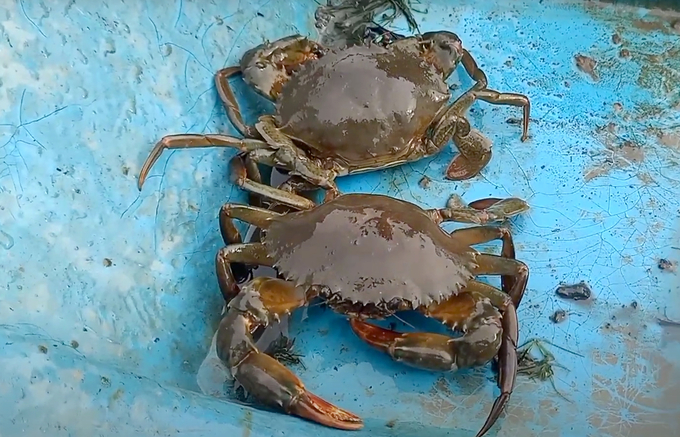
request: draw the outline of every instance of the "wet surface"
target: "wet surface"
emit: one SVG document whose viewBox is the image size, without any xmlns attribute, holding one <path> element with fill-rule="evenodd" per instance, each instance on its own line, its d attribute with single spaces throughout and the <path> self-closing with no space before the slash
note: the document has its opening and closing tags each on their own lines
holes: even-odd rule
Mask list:
<svg viewBox="0 0 680 437">
<path fill-rule="evenodd" d="M 395 299 L 403 299 L 417 306 L 458 292 L 472 275 L 471 270 L 477 265 L 466 246 L 451 238 L 422 210 L 415 205 L 381 196 L 367 196 L 359 194 L 348 194 L 308 212 L 297 213 L 272 223 L 263 241 L 281 273 L 297 284 L 326 286 L 341 298 L 353 302 L 388 303 Z"/>
<path fill-rule="evenodd" d="M 214 255 L 222 244 L 216 218 L 223 202 L 246 200 L 227 180 L 230 150 L 185 150 L 165 154 L 140 193 L 135 178 L 152 145 L 165 133 L 224 132 L 236 135 L 214 93 L 213 72 L 236 62 L 247 48 L 294 33 L 315 34 L 312 17 L 317 3 L 232 2 L 225 4 L 114 2 L 94 6 L 79 2 L 15 2 L 2 5 L 0 65 L 0 282 L 6 289 L 0 304 L 0 426 L 3 436 L 33 435 L 74 436 L 157 435 L 346 436 L 301 420 L 239 405 L 233 397 L 233 381 L 221 375 L 219 398 L 203 395 L 196 379 L 220 317 L 222 302 L 214 274 Z M 529 288 L 518 311 L 521 342 L 539 336 L 580 356 L 547 345 L 563 368 L 554 368 L 555 390 L 549 382 L 520 376 L 506 411 L 488 436 L 635 437 L 654 434 L 674 435 L 680 426 L 680 328 L 658 320 L 680 321 L 679 272 L 659 268 L 659 260 L 677 261 L 680 255 L 680 173 L 679 65 L 677 19 L 667 14 L 623 11 L 584 1 L 462 1 L 453 8 L 444 0 L 423 4 L 429 14 L 416 16 L 422 31 L 446 29 L 457 32 L 497 90 L 526 93 L 532 100 L 531 140 L 520 143 L 516 109 L 476 103 L 469 112 L 470 123 L 494 141 L 494 157 L 479 177 L 459 184 L 442 178 L 454 148 L 419 163 L 340 180 L 340 190 L 385 193 L 429 207 L 442 207 L 454 191 L 468 202 L 479 198 L 516 196 L 528 199 L 533 209 L 511 223 L 518 255 L 530 268 Z M 498 392 L 490 368 L 444 375 L 407 369 L 355 338 L 345 319 L 319 304 L 295 313 L 289 327 L 304 365 L 290 365 L 311 391 L 364 417 L 367 427 L 356 436 L 474 435 Z M 585 279 L 597 294 L 587 305 L 557 298 L 555 288 Z M 249 122 L 272 107 L 234 79 L 237 97 Z M 406 312 L 395 329 L 443 332 L 441 325 Z M 597 83 L 574 64 L 577 54 L 596 60 Z M 455 96 L 473 84 L 459 68 L 449 82 Z M 570 316 L 556 325 L 548 317 L 560 308 Z M 409 33 L 404 22 L 393 26 L 398 33 Z M 495 243 L 483 248 L 498 253 Z M 417 183 L 427 176 L 427 189 Z"/>
<path fill-rule="evenodd" d="M 434 66 L 425 63 L 418 55 L 415 46 L 410 50 L 355 46 L 344 50 L 329 53 L 322 58 L 302 67 L 299 75 L 293 77 L 284 89 L 277 107 L 280 116 L 279 123 L 283 131 L 309 145 L 323 157 L 339 156 L 353 166 L 374 164 L 377 156 L 380 163 L 387 161 L 386 154 L 402 158 L 412 150 L 411 142 L 418 144 L 440 108 L 447 104 L 450 94 L 441 75 Z"/>
</svg>

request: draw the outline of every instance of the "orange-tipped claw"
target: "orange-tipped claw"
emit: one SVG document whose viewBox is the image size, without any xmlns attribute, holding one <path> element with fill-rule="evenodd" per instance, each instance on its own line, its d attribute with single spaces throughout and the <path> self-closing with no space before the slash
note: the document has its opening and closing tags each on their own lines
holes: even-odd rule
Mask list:
<svg viewBox="0 0 680 437">
<path fill-rule="evenodd" d="M 363 422 L 361 418 L 326 401 L 310 392 L 305 391 L 303 395 L 292 405 L 290 413 L 321 424 L 330 427 L 345 430 L 358 430 L 363 428 Z"/>
<path fill-rule="evenodd" d="M 482 199 L 479 199 L 468 204 L 469 207 L 479 210 L 483 210 L 486 209 L 503 200 L 504 199 L 498 198 L 486 198 Z"/>
<path fill-rule="evenodd" d="M 390 330 L 371 324 L 369 324 L 357 318 L 349 318 L 350 325 L 355 334 L 370 345 L 384 352 L 389 352 L 390 345 L 394 343 L 397 338 L 401 338 L 403 334 L 396 331 Z"/>
<path fill-rule="evenodd" d="M 450 163 L 446 171 L 446 178 L 450 180 L 460 181 L 469 179 L 478 175 L 482 170 L 491 160 L 492 153 L 489 151 L 479 156 L 479 159 L 474 161 L 469 159 L 461 154 L 457 155 Z"/>
<path fill-rule="evenodd" d="M 418 332 L 402 333 L 366 323 L 355 318 L 350 318 L 350 326 L 357 336 L 372 346 L 388 354 L 396 361 L 420 369 L 435 371 L 450 371 L 457 367 L 455 347 L 452 343 L 450 337 L 438 334 Z"/>
<path fill-rule="evenodd" d="M 345 430 L 357 430 L 363 428 L 363 422 L 361 418 L 328 402 L 306 390 L 301 380 L 289 369 L 272 357 L 266 354 L 253 351 L 236 366 L 235 378 L 239 381 L 248 392 L 261 402 L 281 409 L 286 412 L 318 423 L 330 427 Z"/>
</svg>

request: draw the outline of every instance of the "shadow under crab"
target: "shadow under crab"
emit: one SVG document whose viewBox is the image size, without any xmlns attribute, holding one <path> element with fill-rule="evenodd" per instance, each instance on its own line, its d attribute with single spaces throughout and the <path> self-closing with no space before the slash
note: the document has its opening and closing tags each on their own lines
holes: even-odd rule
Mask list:
<svg viewBox="0 0 680 437">
<path fill-rule="evenodd" d="M 257 163 L 284 170 L 304 181 L 304 191 L 324 188 L 331 197 L 339 193 L 335 180 L 339 176 L 380 170 L 438 154 L 452 139 L 459 152 L 449 165 L 445 176 L 452 180 L 469 179 L 478 174 L 491 160 L 491 141 L 472 126 L 464 114 L 476 100 L 523 108 L 522 141 L 528 137 L 530 102 L 526 96 L 513 93 L 501 93 L 487 88 L 487 78 L 456 34 L 444 30 L 411 37 L 391 39 L 385 44 L 360 44 L 338 49 L 329 49 L 301 35 L 290 36 L 249 49 L 243 56 L 239 66 L 220 69 L 215 78 L 217 89 L 232 124 L 245 138 L 221 134 L 181 134 L 164 136 L 155 146 L 140 171 L 138 186 L 140 190 L 150 169 L 165 149 L 208 147 L 227 147 L 239 149 L 246 156 L 248 175 L 240 181 L 241 187 L 257 195 L 265 196 L 285 203 L 290 191 L 276 189 L 262 183 Z M 275 103 L 275 115 L 261 115 L 254 126 L 246 125 L 227 79 L 239 73 L 259 93 Z M 460 63 L 476 84 L 450 104 L 451 93 L 446 81 Z"/>
<path fill-rule="evenodd" d="M 518 323 L 516 309 L 521 301 L 529 276 L 527 265 L 516 259 L 512 237 L 507 229 L 493 226 L 477 226 L 446 233 L 439 225 L 444 219 L 433 210 L 425 210 L 414 204 L 383 195 L 369 194 L 345 194 L 309 209 L 283 214 L 248 205 L 224 204 L 220 214 L 220 223 L 226 245 L 217 255 L 218 277 L 229 308 L 218 329 L 216 353 L 230 368 L 235 379 L 260 402 L 327 426 L 349 430 L 362 428 L 363 422 L 359 417 L 320 398 L 306 390 L 303 383 L 282 363 L 255 348 L 251 334 L 258 327 L 266 326 L 318 297 L 323 297 L 330 308 L 349 317 L 351 329 L 363 340 L 388 354 L 395 360 L 411 366 L 434 371 L 449 371 L 486 364 L 498 356 L 500 394 L 477 436 L 483 436 L 496 421 L 511 396 L 517 371 Z M 366 319 L 381 319 L 405 310 L 416 310 L 443 323 L 463 335 L 455 337 L 432 333 L 401 333 L 368 323 Z M 238 263 L 255 264 L 276 268 L 281 278 L 258 277 L 238 287 L 230 266 Z M 261 242 L 243 244 L 232 219 L 245 221 L 262 229 Z M 481 253 L 471 246 L 498 239 L 503 241 L 501 256 Z M 502 290 L 474 279 L 479 275 L 501 275 Z M 498 201 L 492 207 L 509 208 L 518 198 Z"/>
</svg>

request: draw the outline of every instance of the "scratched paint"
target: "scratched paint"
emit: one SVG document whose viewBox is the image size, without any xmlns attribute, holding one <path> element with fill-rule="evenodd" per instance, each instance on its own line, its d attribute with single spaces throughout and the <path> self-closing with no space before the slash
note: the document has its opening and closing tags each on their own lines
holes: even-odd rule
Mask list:
<svg viewBox="0 0 680 437">
<path fill-rule="evenodd" d="M 3 437 L 47 432 L 56 436 L 176 434 L 243 435 L 245 423 L 251 436 L 290 435 L 344 435 L 297 419 L 202 394 L 196 377 L 210 345 L 222 306 L 213 271 L 214 254 L 221 245 L 216 218 L 221 203 L 246 200 L 227 180 L 229 150 L 197 150 L 166 153 L 139 194 L 135 176 L 155 141 L 167 132 L 236 132 L 228 122 L 212 88 L 213 72 L 234 62 L 250 46 L 296 32 L 316 36 L 312 18 L 316 3 L 223 2 L 219 5 L 178 1 L 162 8 L 151 2 L 111 2 L 96 6 L 74 1 L 24 2 L 16 0 L 1 6 L 0 95 L 0 284 L 6 287 L 0 305 L 0 366 L 0 427 Z M 552 350 L 567 370 L 555 368 L 555 385 L 564 399 L 548 383 L 520 377 L 506 413 L 488 435 L 613 436 L 671 435 L 679 426 L 680 335 L 677 327 L 657 324 L 659 316 L 680 320 L 678 272 L 659 268 L 661 258 L 675 263 L 680 257 L 679 185 L 680 133 L 678 81 L 677 18 L 637 10 L 615 10 L 589 2 L 457 1 L 455 8 L 435 0 L 421 4 L 429 13 L 416 15 L 422 31 L 450 28 L 458 33 L 489 77 L 491 88 L 524 93 L 532 98 L 531 140 L 521 144 L 517 109 L 477 103 L 470 112 L 470 121 L 494 141 L 494 157 L 480 177 L 460 184 L 442 179 L 453 149 L 417 164 L 339 180 L 341 190 L 387 193 L 431 207 L 443 205 L 454 190 L 468 200 L 489 196 L 522 196 L 532 204 L 532 212 L 513 223 L 518 254 L 531 268 L 529 287 L 519 313 L 522 341 L 539 336 L 581 355 Z M 444 376 L 403 368 L 354 338 L 343 319 L 316 306 L 295 315 L 290 328 L 305 365 L 293 368 L 310 390 L 364 417 L 367 426 L 356 436 L 471 435 L 480 427 L 497 392 L 489 369 Z M 563 301 L 553 293 L 560 284 L 585 280 L 594 294 L 584 302 Z M 271 108 L 242 86 L 237 89 L 248 120 Z M 594 60 L 595 77 L 575 65 L 578 55 Z M 459 90 L 472 82 L 460 72 L 449 81 Z M 548 317 L 561 308 L 570 316 L 556 325 Z M 404 23 L 393 30 L 408 33 Z"/>
</svg>

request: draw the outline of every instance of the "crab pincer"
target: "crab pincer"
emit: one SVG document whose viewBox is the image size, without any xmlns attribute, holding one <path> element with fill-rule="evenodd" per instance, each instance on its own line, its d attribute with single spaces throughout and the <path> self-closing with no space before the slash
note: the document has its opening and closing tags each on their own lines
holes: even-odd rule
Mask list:
<svg viewBox="0 0 680 437">
<path fill-rule="evenodd" d="M 377 326 L 355 318 L 350 318 L 350 325 L 355 334 L 370 345 L 390 355 L 394 360 L 419 369 L 434 371 L 452 371 L 482 365 L 490 361 L 495 357 L 499 356 L 499 374 L 498 383 L 501 393 L 494 402 L 485 422 L 475 437 L 482 437 L 496 422 L 508 401 L 513 390 L 517 371 L 518 322 L 515 305 L 509 295 L 487 284 L 475 281 L 471 281 L 464 291 L 441 302 L 418 308 L 426 315 L 436 319 L 464 335 L 454 338 L 440 334 L 419 332 L 403 333 Z M 516 289 L 514 279 L 507 279 L 505 283 Z"/>
<path fill-rule="evenodd" d="M 259 327 L 267 326 L 293 310 L 304 305 L 309 297 L 313 297 L 313 289 L 305 293 L 304 288 L 296 287 L 289 282 L 276 278 L 258 277 L 244 285 L 234 299 L 229 302 L 227 313 L 223 318 L 218 329 L 216 351 L 219 358 L 228 365 L 234 378 L 261 403 L 283 410 L 285 413 L 295 415 L 331 427 L 346 430 L 356 430 L 363 427 L 363 421 L 359 417 L 328 402 L 307 390 L 301 380 L 288 368 L 272 357 L 259 351 L 251 334 Z"/>
</svg>

